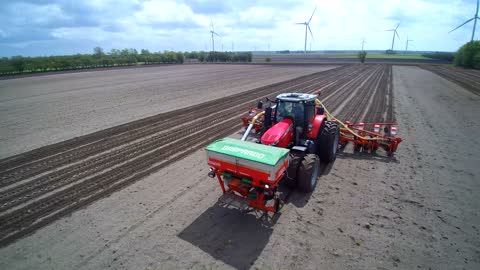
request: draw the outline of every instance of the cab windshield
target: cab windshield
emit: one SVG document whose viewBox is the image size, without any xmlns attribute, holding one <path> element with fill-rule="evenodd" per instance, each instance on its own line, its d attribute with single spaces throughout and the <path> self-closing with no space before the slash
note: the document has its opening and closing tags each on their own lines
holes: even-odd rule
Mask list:
<svg viewBox="0 0 480 270">
<path fill-rule="evenodd" d="M 280 101 L 277 105 L 277 122 L 281 121 L 286 118 L 289 118 L 295 121 L 295 125 L 300 125 L 303 123 L 304 113 L 304 104 L 302 103 L 296 102 Z"/>
</svg>

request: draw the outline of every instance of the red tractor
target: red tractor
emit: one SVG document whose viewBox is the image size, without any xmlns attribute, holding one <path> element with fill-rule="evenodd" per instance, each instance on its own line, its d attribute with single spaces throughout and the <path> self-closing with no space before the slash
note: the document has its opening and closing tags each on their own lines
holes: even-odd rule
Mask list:
<svg viewBox="0 0 480 270">
<path fill-rule="evenodd" d="M 263 110 L 263 104 L 259 103 L 254 117 L 250 110 L 248 117 L 242 120 L 247 129 L 241 140 L 226 138 L 215 141 L 205 148 L 211 169 L 208 175 L 213 178 L 217 178 L 223 192 L 219 202 L 242 209 L 256 209 L 273 212 L 278 212 L 280 203 L 277 188 L 281 180 L 291 187 L 295 187 L 304 192 L 312 192 L 316 185 L 321 163 L 332 163 L 336 160 L 337 149 L 345 147 L 349 142 L 354 144 L 355 149 L 373 153 L 379 148 L 385 149 L 389 155 L 393 155 L 402 139 L 396 136 L 396 123 L 371 123 L 374 131 L 364 130 L 364 123 L 354 124 L 344 123 L 333 118 L 316 95 L 299 93 L 285 93 L 277 96 L 275 101 L 268 100 L 268 106 Z M 246 140 L 253 128 L 260 137 L 256 143 Z M 386 127 L 381 135 L 381 126 Z"/>
<path fill-rule="evenodd" d="M 310 192 L 314 189 L 319 173 L 320 162 L 325 163 L 330 163 L 335 160 L 340 136 L 340 130 L 336 121 L 329 121 L 324 113 L 324 109 L 316 104 L 317 95 L 294 93 L 279 94 L 276 99 L 274 108 L 266 108 L 263 122 L 265 131 L 260 138 L 260 143 L 267 145 L 290 149 L 289 158 L 289 165 L 284 178 L 285 183 L 291 187 L 296 187 L 305 192 Z M 275 110 L 272 115 L 271 110 Z M 273 116 L 269 119 L 269 115 Z"/>
<path fill-rule="evenodd" d="M 295 187 L 305 192 L 313 192 L 320 172 L 320 162 L 330 163 L 335 160 L 340 137 L 340 131 L 336 122 L 328 120 L 323 108 L 316 103 L 317 95 L 296 93 L 288 93 L 277 96 L 276 101 L 269 101 L 267 108 L 249 120 L 249 124 L 242 140 L 238 140 L 227 138 L 218 140 L 206 147 L 208 162 L 211 168 L 209 176 L 213 178 L 217 177 L 224 195 L 218 200 L 222 203 L 244 209 L 249 207 L 266 211 L 278 212 L 280 202 L 277 192 L 277 188 L 280 181 L 284 181 L 289 187 Z M 262 123 L 260 132 L 261 137 L 257 143 L 245 141 L 256 124 Z"/>
</svg>

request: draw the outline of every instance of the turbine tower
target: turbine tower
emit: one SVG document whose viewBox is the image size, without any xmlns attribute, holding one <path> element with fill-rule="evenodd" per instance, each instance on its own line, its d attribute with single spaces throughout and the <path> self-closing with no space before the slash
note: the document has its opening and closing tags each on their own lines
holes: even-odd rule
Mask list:
<svg viewBox="0 0 480 270">
<path fill-rule="evenodd" d="M 413 41 L 414 40 L 409 40 L 407 35 L 406 45 L 405 54 L 407 53 L 409 41 Z"/>
<path fill-rule="evenodd" d="M 306 55 L 307 39 L 307 29 L 309 30 L 313 41 L 313 35 L 309 25 L 311 21 L 316 10 L 316 6 L 308 22 L 296 23 L 298 25 L 305 25 L 305 39 L 304 48 L 304 52 Z"/>
<path fill-rule="evenodd" d="M 364 51 L 364 44 L 367 43 L 364 38 L 361 43 L 362 43 L 362 51 Z"/>
<path fill-rule="evenodd" d="M 218 35 L 216 36 L 220 37 L 220 35 L 214 31 L 214 25 L 212 20 L 211 22 L 211 29 L 210 34 L 211 32 L 212 46 L 212 51 L 215 52 L 214 39 L 214 35 Z"/>
<path fill-rule="evenodd" d="M 472 33 L 471 37 L 471 41 L 475 40 L 474 39 L 474 36 L 476 28 L 477 19 L 480 19 L 480 17 L 478 15 L 479 8 L 479 4 L 480 0 L 477 0 L 476 11 L 474 17 L 466 21 L 462 24 L 455 28 L 448 33 L 450 33 L 461 27 L 466 24 L 473 20 L 474 21 Z"/>
<path fill-rule="evenodd" d="M 392 52 L 394 50 L 394 46 L 395 36 L 396 36 L 400 39 L 399 35 L 398 34 L 397 30 L 400 24 L 401 23 L 398 23 L 397 27 L 393 29 L 389 29 L 385 31 L 393 31 L 392 47 L 391 48 Z"/>
</svg>

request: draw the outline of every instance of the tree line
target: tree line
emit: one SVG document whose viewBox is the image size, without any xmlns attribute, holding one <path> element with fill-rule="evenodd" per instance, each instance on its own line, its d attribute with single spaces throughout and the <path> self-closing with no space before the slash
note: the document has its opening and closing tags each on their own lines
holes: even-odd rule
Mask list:
<svg viewBox="0 0 480 270">
<path fill-rule="evenodd" d="M 200 62 L 251 62 L 252 54 L 249 52 L 244 53 L 218 52 L 176 52 L 172 51 L 156 52 L 151 52 L 143 48 L 139 53 L 136 49 L 113 49 L 107 53 L 100 47 L 95 47 L 92 54 L 82 54 L 58 56 L 36 57 L 29 57 L 17 56 L 0 58 L 0 75 L 11 75 L 27 73 L 84 69 L 110 67 L 158 64 L 180 64 L 184 63 L 185 58 L 192 59 L 196 59 Z"/>
<path fill-rule="evenodd" d="M 469 68 L 480 69 L 480 41 L 470 41 L 462 46 L 456 53 L 454 61 L 455 65 L 460 66 L 467 68 Z"/>
<path fill-rule="evenodd" d="M 252 62 L 252 52 L 216 52 L 218 51 L 212 52 L 207 52 L 201 51 L 199 52 L 186 52 L 184 56 L 188 59 L 196 59 L 201 62 Z"/>
</svg>

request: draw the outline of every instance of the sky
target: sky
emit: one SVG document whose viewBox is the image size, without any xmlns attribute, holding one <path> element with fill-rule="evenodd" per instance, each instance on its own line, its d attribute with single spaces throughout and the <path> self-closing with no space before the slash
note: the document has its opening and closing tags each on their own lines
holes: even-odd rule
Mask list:
<svg viewBox="0 0 480 270">
<path fill-rule="evenodd" d="M 213 20 L 215 32 L 221 36 L 215 38 L 215 50 L 233 51 L 304 50 L 305 26 L 296 23 L 308 21 L 315 7 L 316 11 L 310 22 L 313 38 L 308 34 L 307 49 L 316 50 L 359 50 L 364 38 L 366 50 L 385 50 L 391 47 L 393 33 L 385 30 L 393 28 L 399 23 L 398 32 L 400 39 L 396 38 L 394 50 L 404 50 L 408 36 L 410 49 L 421 51 L 455 51 L 471 38 L 473 22 L 449 34 L 452 29 L 474 16 L 476 0 L 276 0 L 237 1 L 229 0 L 81 0 L 25 0 L 21 1 L 3 0 L 0 9 L 0 57 L 17 55 L 32 56 L 66 55 L 80 53 L 92 53 L 94 47 L 100 46 L 107 52 L 113 49 L 134 48 L 138 50 L 147 49 L 154 52 L 167 50 L 182 51 L 213 50 L 210 32 Z M 480 38 L 479 24 L 476 33 L 476 39 Z"/>
</svg>

